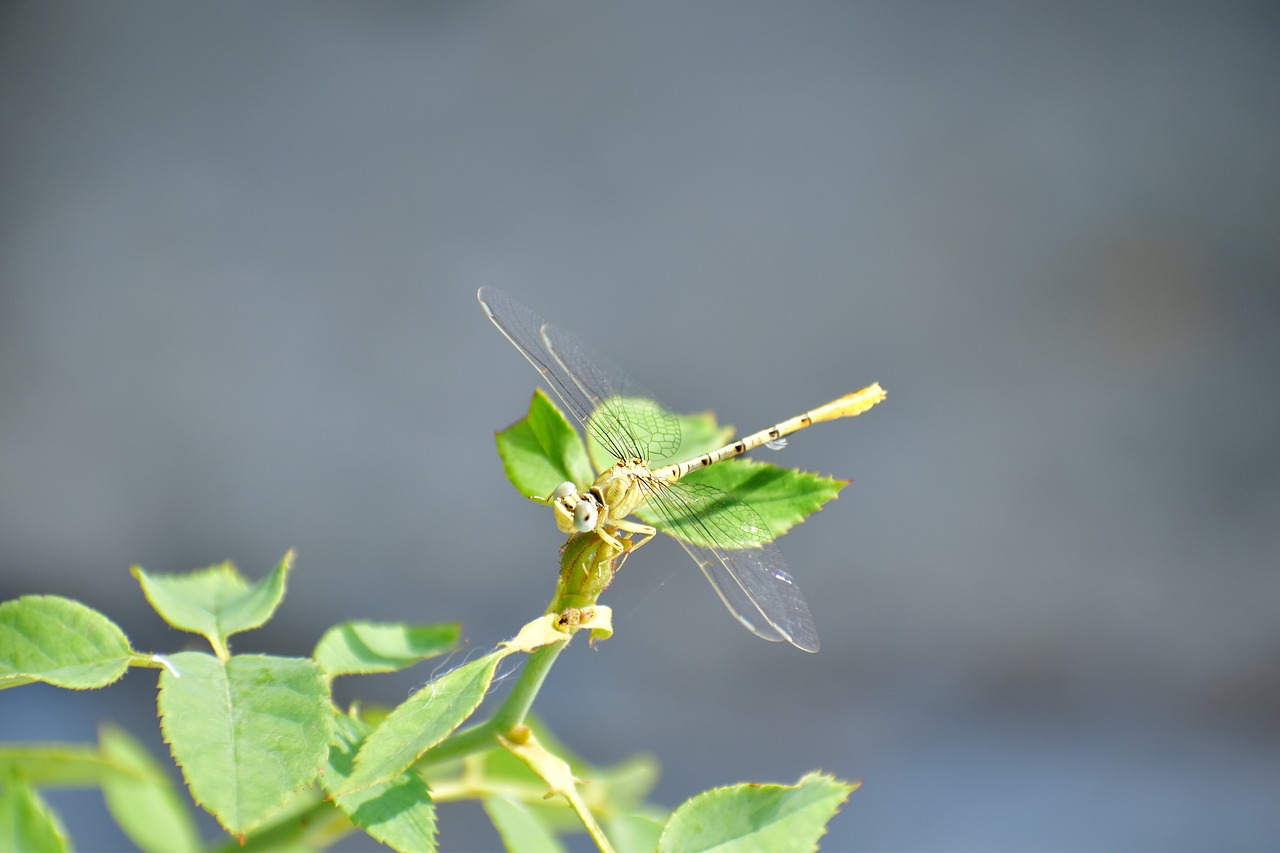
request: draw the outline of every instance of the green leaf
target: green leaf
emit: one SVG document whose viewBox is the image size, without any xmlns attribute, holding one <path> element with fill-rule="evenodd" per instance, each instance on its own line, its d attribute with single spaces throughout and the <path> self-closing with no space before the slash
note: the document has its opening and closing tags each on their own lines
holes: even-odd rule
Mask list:
<svg viewBox="0 0 1280 853">
<path fill-rule="evenodd" d="M 623 851 L 656 850 L 666 818 L 664 814 L 617 814 L 605 819 L 604 827 L 608 836 L 616 850 Z"/>
<path fill-rule="evenodd" d="M 745 784 L 711 790 L 695 796 L 677 808 L 664 829 L 658 847 L 660 851 L 728 851 L 816 850 L 827 824 L 856 786 L 819 773 L 810 773 L 793 786 L 770 784 Z"/>
<path fill-rule="evenodd" d="M 311 786 L 298 793 L 281 809 L 247 835 L 239 836 L 213 849 L 220 853 L 318 853 L 333 844 L 334 839 L 350 833 L 352 826 L 347 817 L 330 802 L 326 801 L 318 787 Z"/>
<path fill-rule="evenodd" d="M 81 744 L 63 743 L 35 744 L 25 743 L 0 745 L 0 778 L 15 774 L 36 785 L 47 787 L 97 787 L 105 784 L 114 777 L 138 778 L 136 771 L 115 761 L 92 747 Z"/>
<path fill-rule="evenodd" d="M 593 785 L 602 788 L 609 803 L 619 810 L 628 811 L 641 807 L 658 781 L 659 769 L 656 760 L 649 755 L 635 755 L 619 763 L 590 771 L 588 777 Z M 588 798 L 594 803 L 594 790 Z"/>
<path fill-rule="evenodd" d="M 27 851 L 63 851 L 70 849 L 66 832 L 56 815 L 34 790 L 16 776 L 11 776 L 4 781 L 3 791 L 0 795 L 0 850 Z"/>
<path fill-rule="evenodd" d="M 285 578 L 293 566 L 294 554 L 290 550 L 271 574 L 258 584 L 251 584 L 242 577 L 232 563 L 226 562 L 184 575 L 149 574 L 136 565 L 131 570 L 139 582 L 148 600 L 166 622 L 178 629 L 205 635 L 220 657 L 226 657 L 226 639 L 233 634 L 259 627 L 270 619 L 285 594 Z"/>
<path fill-rule="evenodd" d="M 364 621 L 351 621 L 332 627 L 326 631 L 317 644 L 313 656 L 330 678 L 341 675 L 391 672 L 406 668 L 422 660 L 442 654 L 456 646 L 461 630 L 458 624 L 425 625 L 415 626 L 398 623 L 383 623 Z"/>
<path fill-rule="evenodd" d="M 113 726 L 102 726 L 99 737 L 103 754 L 118 765 L 135 771 L 137 775 L 114 774 L 103 781 L 103 795 L 109 810 L 126 835 L 142 850 L 163 853 L 201 850 L 202 846 L 196 826 L 185 797 L 180 796 L 165 771 L 144 746 L 123 730 Z"/>
<path fill-rule="evenodd" d="M 248 831 L 283 807 L 295 791 L 313 782 L 327 758 L 332 722 L 326 682 L 318 665 L 313 660 L 252 655 L 236 656 L 225 662 L 206 654 L 186 652 L 169 658 L 180 677 L 166 670 L 160 676 L 159 706 L 163 732 L 197 802 L 209 809 L 234 836 Z"/>
<path fill-rule="evenodd" d="M 82 689 L 102 687 L 119 679 L 125 672 L 134 653 L 124 633 L 112 622 L 100 613 L 78 602 L 61 597 L 29 595 L 0 604 L 0 688 L 35 681 L 43 681 L 63 688 Z"/>
<path fill-rule="evenodd" d="M 405 851 L 434 851 L 437 846 L 435 809 L 425 782 L 415 772 L 407 771 L 392 779 L 365 789 L 344 794 L 334 794 L 350 776 L 357 752 L 372 728 L 363 721 L 339 714 L 335 718 L 335 741 L 332 745 L 327 765 L 321 777 L 323 786 L 333 797 L 336 803 L 354 824 L 364 829 L 371 836 L 396 850 Z"/>
<path fill-rule="evenodd" d="M 357 755 L 354 770 L 336 793 L 344 795 L 389 781 L 400 775 L 424 753 L 442 740 L 470 716 L 483 699 L 498 663 L 506 652 L 495 652 L 457 668 L 426 685 L 388 715 L 368 737 Z"/>
<path fill-rule="evenodd" d="M 691 473 L 680 481 L 697 486 L 709 486 L 729 494 L 754 510 L 771 534 L 766 542 L 783 534 L 837 496 L 847 482 L 808 472 L 779 467 L 769 463 L 740 458 L 723 462 Z M 672 536 L 699 544 L 711 544 L 696 537 L 701 525 L 672 526 L 650 507 L 642 507 L 635 515 Z M 731 508 L 713 508 L 707 514 L 723 511 L 732 512 Z M 715 527 L 714 519 L 707 527 Z"/>
<path fill-rule="evenodd" d="M 566 849 L 552 830 L 534 812 L 518 801 L 505 796 L 495 794 L 483 798 L 483 806 L 499 833 L 508 853 L 558 853 Z"/>
<path fill-rule="evenodd" d="M 527 416 L 496 435 L 497 448 L 509 480 L 522 495 L 540 498 L 548 496 L 560 484 L 567 481 L 586 486 L 595 479 L 583 442 L 577 431 L 540 387 L 533 396 Z"/>
</svg>

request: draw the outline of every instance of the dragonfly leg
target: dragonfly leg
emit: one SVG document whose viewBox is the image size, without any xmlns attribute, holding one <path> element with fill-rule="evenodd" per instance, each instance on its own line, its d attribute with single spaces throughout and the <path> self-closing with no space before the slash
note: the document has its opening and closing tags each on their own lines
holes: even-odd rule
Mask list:
<svg viewBox="0 0 1280 853">
<path fill-rule="evenodd" d="M 621 521 L 613 522 L 613 527 L 628 533 L 638 534 L 642 537 L 634 542 L 629 542 L 629 550 L 633 550 L 646 543 L 654 537 L 657 531 L 655 527 L 639 523 L 623 520 Z"/>
<path fill-rule="evenodd" d="M 618 550 L 621 560 L 614 570 L 620 570 L 627 556 L 637 548 L 646 543 L 656 535 L 656 529 L 650 526 L 623 520 L 609 523 L 607 526 L 602 524 L 597 526 L 594 532 L 602 539 Z M 630 537 L 637 534 L 642 537 L 635 541 Z"/>
<path fill-rule="evenodd" d="M 594 531 L 598 536 L 619 551 L 624 553 L 630 550 L 631 544 L 629 540 L 626 536 L 616 536 L 608 531 L 602 525 L 596 527 Z M 616 525 L 612 525 L 616 529 L 621 529 Z"/>
</svg>

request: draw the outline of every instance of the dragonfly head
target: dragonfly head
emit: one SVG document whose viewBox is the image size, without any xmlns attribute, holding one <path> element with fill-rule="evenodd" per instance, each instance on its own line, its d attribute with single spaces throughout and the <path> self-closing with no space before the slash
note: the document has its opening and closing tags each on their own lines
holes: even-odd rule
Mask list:
<svg viewBox="0 0 1280 853">
<path fill-rule="evenodd" d="M 564 482 L 555 489 L 545 501 L 552 505 L 556 513 L 558 525 L 563 532 L 568 533 L 578 532 L 585 533 L 596 529 L 602 504 L 597 493 L 591 492 L 581 495 L 573 482 Z"/>
</svg>

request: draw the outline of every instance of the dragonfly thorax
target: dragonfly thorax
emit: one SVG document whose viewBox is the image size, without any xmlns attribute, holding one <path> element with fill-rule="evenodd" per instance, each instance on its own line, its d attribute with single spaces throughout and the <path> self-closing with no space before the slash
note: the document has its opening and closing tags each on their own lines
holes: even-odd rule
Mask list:
<svg viewBox="0 0 1280 853">
<path fill-rule="evenodd" d="M 653 474 L 645 463 L 631 463 L 621 462 L 602 473 L 591 487 L 590 492 L 597 496 L 602 506 L 602 515 L 609 521 L 621 520 L 630 515 L 648 500 L 649 493 L 639 483 L 643 482 L 652 482 Z"/>
</svg>

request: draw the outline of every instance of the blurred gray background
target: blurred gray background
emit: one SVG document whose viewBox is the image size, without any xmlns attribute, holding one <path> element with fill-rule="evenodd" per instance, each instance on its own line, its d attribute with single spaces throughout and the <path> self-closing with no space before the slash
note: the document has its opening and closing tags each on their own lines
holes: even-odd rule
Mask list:
<svg viewBox="0 0 1280 853">
<path fill-rule="evenodd" d="M 866 782 L 831 825 L 826 850 L 1242 850 L 1280 847 L 1280 454 L 1280 287 L 1280 15 L 1273 4 L 619 3 L 114 4 L 10 1 L 0 7 L 0 594 L 70 594 L 116 618 L 139 648 L 173 651 L 185 642 L 146 607 L 127 566 L 180 572 L 229 558 L 259 578 L 293 545 L 300 559 L 277 619 L 236 642 L 237 650 L 306 655 L 325 626 L 350 618 L 463 622 L 471 649 L 487 648 L 539 613 L 553 590 L 559 537 L 548 515 L 505 482 L 491 436 L 522 415 L 537 377 L 477 308 L 476 286 L 493 283 L 596 344 L 681 411 L 710 409 L 750 431 L 878 379 L 890 400 L 868 416 L 804 432 L 776 461 L 855 480 L 839 500 L 780 542 L 817 618 L 824 649 L 816 656 L 757 640 L 732 621 L 681 549 L 660 541 L 632 559 L 604 600 L 615 608 L 617 636 L 595 651 L 575 646 L 560 660 L 535 708 L 575 749 L 602 763 L 649 751 L 665 769 L 655 797 L 670 806 L 712 785 L 748 780 L 791 782 L 813 767 Z M 0 694 L 5 739 L 91 739 L 104 718 L 157 741 L 153 674 L 140 670 L 104 692 L 71 694 L 37 686 Z M 122 846 L 95 793 L 58 795 L 81 850 Z M 404 674 L 339 682 L 339 699 L 397 702 L 431 676 L 429 664 Z M 498 843 L 478 809 L 448 806 L 441 815 L 446 849 L 484 849 Z"/>
</svg>

